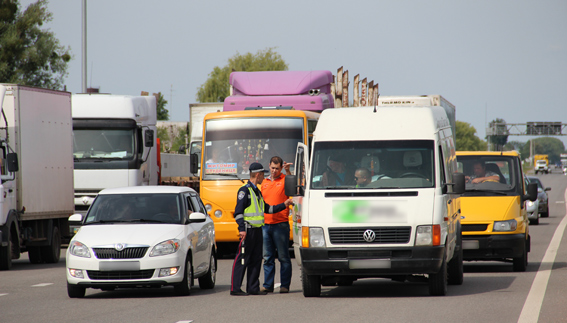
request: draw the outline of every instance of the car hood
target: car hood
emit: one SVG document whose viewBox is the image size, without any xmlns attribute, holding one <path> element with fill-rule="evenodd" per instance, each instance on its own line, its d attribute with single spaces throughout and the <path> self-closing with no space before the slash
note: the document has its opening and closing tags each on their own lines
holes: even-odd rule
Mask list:
<svg viewBox="0 0 567 323">
<path fill-rule="evenodd" d="M 82 226 L 77 234 L 72 239 L 78 241 L 92 248 L 96 246 L 111 245 L 118 243 L 144 245 L 152 246 L 166 240 L 181 237 L 183 225 L 165 224 L 98 224 L 94 225 L 88 225 Z"/>
</svg>

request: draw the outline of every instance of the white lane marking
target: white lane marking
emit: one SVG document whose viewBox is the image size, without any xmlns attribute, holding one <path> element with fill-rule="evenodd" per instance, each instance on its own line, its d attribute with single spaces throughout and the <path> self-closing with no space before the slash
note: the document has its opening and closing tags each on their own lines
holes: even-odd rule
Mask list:
<svg viewBox="0 0 567 323">
<path fill-rule="evenodd" d="M 555 260 L 560 243 L 566 227 L 567 227 L 567 216 L 564 217 L 557 228 L 549 245 L 543 258 L 540 266 L 533 282 L 529 293 L 524 304 L 522 311 L 519 318 L 518 323 L 526 323 L 537 322 L 538 320 L 541 308 L 550 276 L 552 267 Z M 566 191 L 566 200 L 567 198 L 567 189 Z"/>
<path fill-rule="evenodd" d="M 39 284 L 33 285 L 30 287 L 43 287 L 51 285 L 53 285 L 53 283 L 41 283 Z"/>
<path fill-rule="evenodd" d="M 557 204 L 563 204 L 566 202 L 564 201 L 556 201 Z"/>
<path fill-rule="evenodd" d="M 178 321 L 175 323 L 191 323 L 194 321 L 192 320 L 186 320 L 182 321 Z"/>
<path fill-rule="evenodd" d="M 9 295 L 6 293 L 2 293 L 4 294 L 0 294 L 0 297 L 3 296 Z"/>
</svg>

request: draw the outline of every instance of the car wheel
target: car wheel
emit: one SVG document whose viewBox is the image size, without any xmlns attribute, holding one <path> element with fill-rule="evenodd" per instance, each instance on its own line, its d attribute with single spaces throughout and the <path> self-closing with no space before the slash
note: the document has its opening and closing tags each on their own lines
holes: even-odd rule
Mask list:
<svg viewBox="0 0 567 323">
<path fill-rule="evenodd" d="M 42 252 L 40 247 L 28 247 L 28 255 L 30 263 L 36 264 L 43 263 Z"/>
<path fill-rule="evenodd" d="M 453 257 L 450 261 L 448 265 L 448 284 L 453 285 L 462 285 L 464 277 L 463 260 L 463 251 L 462 246 L 459 246 L 459 250 Z"/>
<path fill-rule="evenodd" d="M 539 223 L 539 217 L 539 216 L 535 218 L 537 219 L 530 219 L 529 221 L 530 225 L 538 225 Z"/>
<path fill-rule="evenodd" d="M 516 258 L 513 258 L 513 270 L 516 272 L 525 272 L 527 268 L 528 262 L 527 246 L 524 246 L 523 251 L 521 256 Z"/>
<path fill-rule="evenodd" d="M 319 297 L 321 292 L 321 276 L 317 275 L 307 275 L 303 269 L 302 270 L 302 285 L 304 297 Z"/>
<path fill-rule="evenodd" d="M 50 245 L 41 247 L 42 254 L 42 258 L 48 263 L 55 263 L 59 262 L 60 258 L 61 248 L 61 236 L 58 228 L 53 226 L 52 239 Z"/>
<path fill-rule="evenodd" d="M 547 205 L 546 210 L 545 212 L 541 212 L 541 217 L 545 217 L 545 218 L 549 217 L 549 205 L 548 207 Z"/>
<path fill-rule="evenodd" d="M 180 296 L 185 296 L 190 295 L 191 288 L 193 281 L 192 266 L 191 255 L 187 254 L 186 258 L 186 262 L 185 266 L 184 275 L 182 282 L 174 286 L 176 294 Z"/>
<path fill-rule="evenodd" d="M 67 281 L 67 286 L 68 296 L 71 298 L 82 298 L 85 296 L 86 288 L 84 287 L 72 284 L 69 284 Z"/>
<path fill-rule="evenodd" d="M 214 288 L 216 280 L 217 263 L 214 251 L 213 253 L 211 253 L 209 270 L 208 270 L 206 274 L 198 279 L 200 289 L 210 289 Z"/>
<path fill-rule="evenodd" d="M 448 272 L 447 267 L 446 256 L 444 256 L 439 272 L 434 274 L 429 274 L 429 282 L 428 280 L 429 288 L 429 292 L 431 296 L 443 296 L 447 294 Z"/>
</svg>

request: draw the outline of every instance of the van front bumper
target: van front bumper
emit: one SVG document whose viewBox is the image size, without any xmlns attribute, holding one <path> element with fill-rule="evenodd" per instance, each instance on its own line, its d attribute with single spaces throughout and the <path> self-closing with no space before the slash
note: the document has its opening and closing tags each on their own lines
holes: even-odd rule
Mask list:
<svg viewBox="0 0 567 323">
<path fill-rule="evenodd" d="M 399 275 L 422 274 L 437 273 L 441 267 L 445 249 L 444 245 L 434 247 L 385 248 L 300 248 L 303 270 L 310 275 L 350 275 L 362 277 L 379 277 L 391 275 Z"/>
<path fill-rule="evenodd" d="M 462 235 L 463 249 L 463 256 L 465 260 L 482 260 L 493 259 L 514 258 L 523 256 L 524 251 L 526 247 L 526 237 L 524 233 L 519 234 L 503 235 Z"/>
</svg>

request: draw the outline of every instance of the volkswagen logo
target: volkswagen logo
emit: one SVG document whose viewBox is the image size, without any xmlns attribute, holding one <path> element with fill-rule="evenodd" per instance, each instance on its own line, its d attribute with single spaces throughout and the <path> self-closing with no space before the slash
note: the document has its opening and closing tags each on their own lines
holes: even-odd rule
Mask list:
<svg viewBox="0 0 567 323">
<path fill-rule="evenodd" d="M 363 237 L 366 242 L 370 242 L 369 243 L 374 241 L 376 237 L 375 232 L 372 230 L 368 229 L 363 233 Z"/>
<path fill-rule="evenodd" d="M 114 250 L 121 251 L 125 248 L 125 245 L 122 243 L 118 243 L 116 244 L 115 244 L 114 248 L 116 249 Z"/>
</svg>

